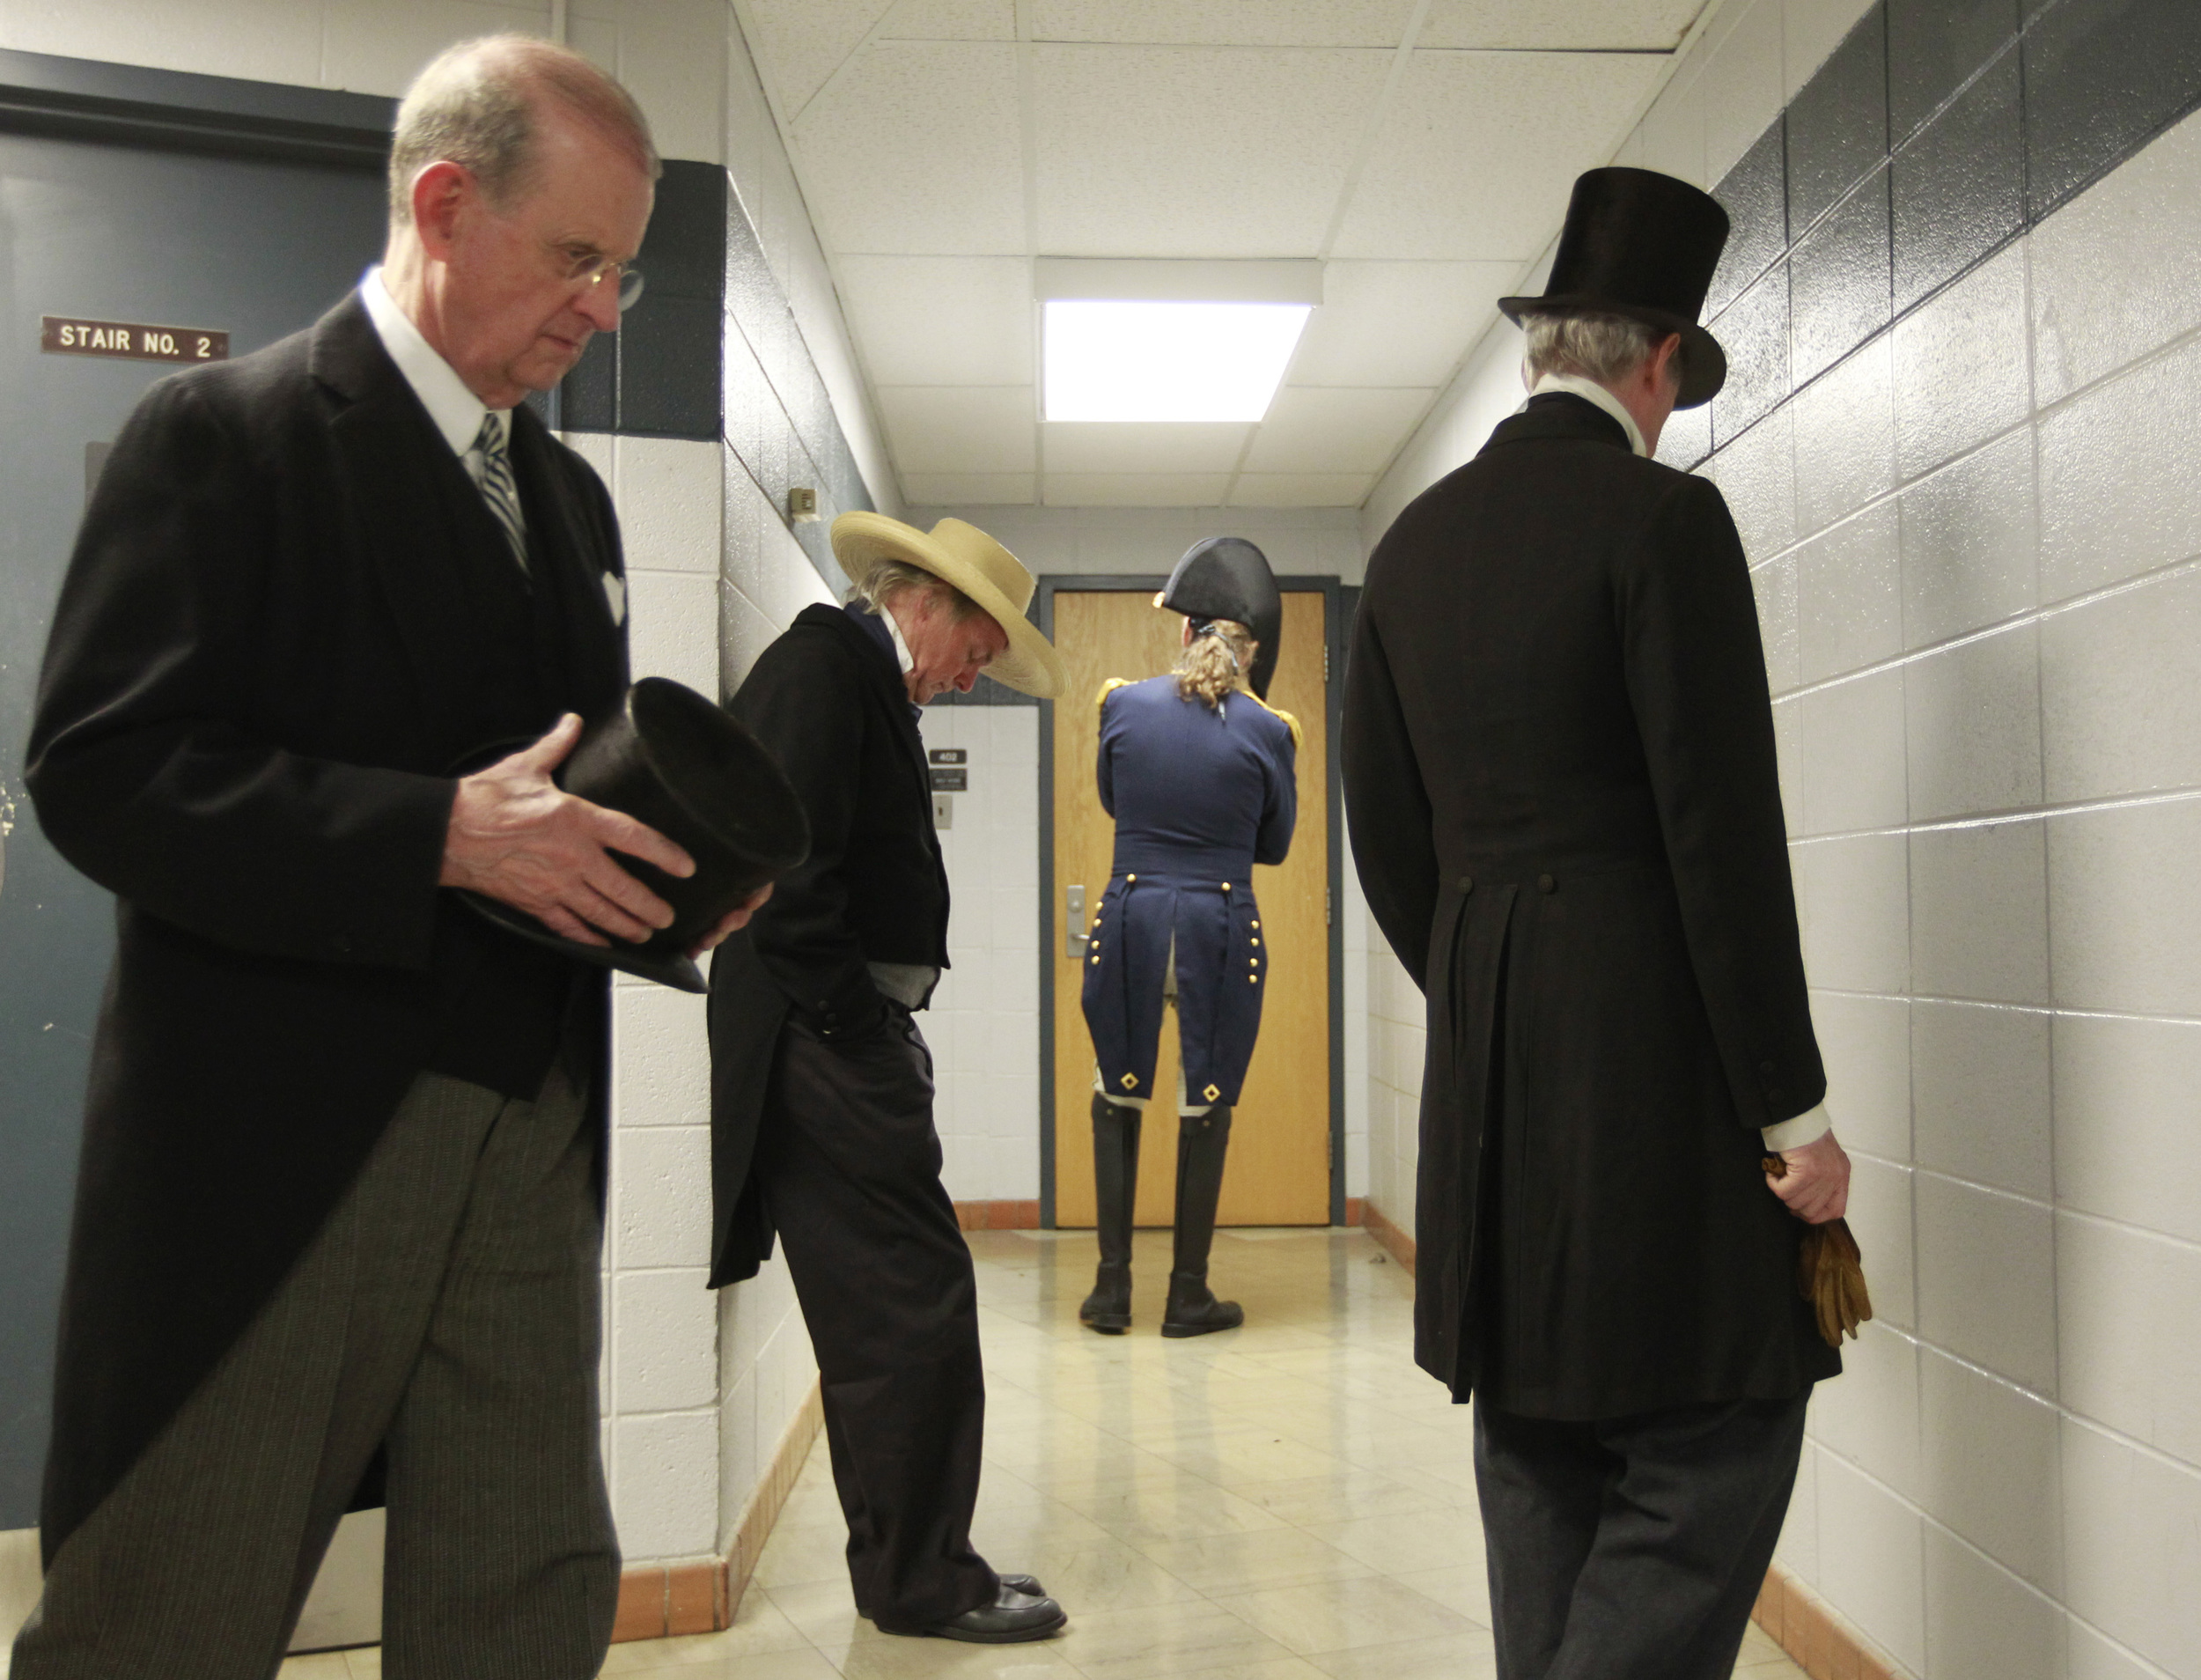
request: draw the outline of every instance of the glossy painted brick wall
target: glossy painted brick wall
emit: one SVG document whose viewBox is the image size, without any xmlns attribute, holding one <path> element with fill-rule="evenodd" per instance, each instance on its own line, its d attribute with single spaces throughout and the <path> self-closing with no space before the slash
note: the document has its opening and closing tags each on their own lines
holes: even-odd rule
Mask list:
<svg viewBox="0 0 2201 1680">
<path fill-rule="evenodd" d="M 1620 156 L 1716 185 L 1738 228 L 1711 304 L 1738 377 L 1701 420 L 1679 416 L 1663 453 L 1719 483 L 1743 534 L 1759 593 L 1808 969 L 1837 1124 L 1858 1163 L 1852 1212 L 1881 1314 L 1818 1397 L 1782 1558 L 1910 1673 L 2021 1679 L 2201 1674 L 2201 1179 L 2190 1136 L 2201 1060 L 2201 918 L 2191 861 L 2201 829 L 2199 509 L 2191 468 L 2201 418 L 2201 9 L 2177 5 L 1887 0 L 1828 31 L 1826 63 L 1745 131 L 1725 115 L 1717 33 L 1766 63 L 1771 24 L 1723 13 Z M 1401 479 L 1376 495 L 1390 512 L 1472 448 L 1517 398 L 1517 342 L 1494 333 Z M 1397 1034 L 1393 1124 L 1377 1106 L 1374 1197 L 1401 1224 L 1410 1222 L 1419 994 L 1388 963 Z"/>
</svg>

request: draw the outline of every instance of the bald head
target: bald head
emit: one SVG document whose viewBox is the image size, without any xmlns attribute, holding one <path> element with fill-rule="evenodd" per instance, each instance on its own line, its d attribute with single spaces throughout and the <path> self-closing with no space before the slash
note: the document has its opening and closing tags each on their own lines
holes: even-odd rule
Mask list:
<svg viewBox="0 0 2201 1680">
<path fill-rule="evenodd" d="M 413 188 L 422 171 L 441 160 L 460 165 L 474 176 L 491 206 L 505 210 L 531 191 L 541 171 L 540 142 L 546 122 L 576 122 L 628 158 L 653 182 L 662 170 L 645 117 L 626 89 L 591 62 L 570 48 L 528 35 L 499 35 L 461 43 L 445 51 L 422 71 L 409 89 L 397 114 L 389 168 L 389 201 L 393 226 L 404 226 L 414 216 Z"/>
<path fill-rule="evenodd" d="M 401 106 L 392 151 L 390 230 L 381 278 L 384 288 L 468 387 L 490 409 L 507 408 L 556 384 L 578 361 L 594 334 L 617 328 L 622 289 L 646 230 L 659 166 L 644 119 L 626 91 L 577 53 L 531 37 L 499 36 L 465 44 L 445 53 L 422 73 Z"/>
</svg>

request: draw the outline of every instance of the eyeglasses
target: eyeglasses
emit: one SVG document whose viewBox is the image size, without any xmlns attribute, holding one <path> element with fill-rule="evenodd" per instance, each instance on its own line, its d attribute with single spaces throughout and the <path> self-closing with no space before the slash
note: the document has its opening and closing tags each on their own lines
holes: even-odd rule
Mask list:
<svg viewBox="0 0 2201 1680">
<path fill-rule="evenodd" d="M 615 281 L 618 310 L 622 313 L 630 309 L 643 293 L 645 276 L 634 263 L 592 254 L 565 253 L 564 279 L 578 291 L 593 291 L 608 277 Z"/>
</svg>

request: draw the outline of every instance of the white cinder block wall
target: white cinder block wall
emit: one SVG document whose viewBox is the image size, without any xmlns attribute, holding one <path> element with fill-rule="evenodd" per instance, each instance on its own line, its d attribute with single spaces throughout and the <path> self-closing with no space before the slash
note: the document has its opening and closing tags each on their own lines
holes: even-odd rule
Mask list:
<svg viewBox="0 0 2201 1680">
<path fill-rule="evenodd" d="M 2201 1066 L 2201 922 L 2193 858 L 2201 843 L 2201 512 L 2192 475 L 2201 416 L 2201 118 L 2188 120 L 1705 461 L 1735 512 L 1758 583 L 1813 1006 L 1831 1079 L 1829 1102 L 1858 1165 L 1852 1208 L 1880 1315 L 1820 1395 L 1780 1558 L 1912 1674 L 2037 1680 L 2201 1674 L 2201 1175 L 2192 1135 Z M 1728 0 L 1618 158 L 1716 183 L 1866 9 L 1853 0 Z M 1372 934 L 1371 1196 L 1410 1232 L 1422 1037 L 1419 994 Z M 1412 495 L 1470 454 L 1519 399 L 1517 335 L 1497 328 L 1368 505 L 1371 543 Z"/>
<path fill-rule="evenodd" d="M 623 1548 L 630 1563 L 703 1556 L 720 1549 L 768 1457 L 814 1382 L 814 1364 L 783 1264 L 714 1297 L 703 1287 L 708 1246 L 708 1064 L 700 999 L 625 982 L 615 991 L 614 1138 L 605 1255 L 605 1455 Z M 620 77 L 645 108 L 664 155 L 723 165 L 763 247 L 779 311 L 792 328 L 777 336 L 765 368 L 813 367 L 872 498 L 892 513 L 899 505 L 824 261 L 732 9 L 725 0 L 568 0 L 567 40 Z M 756 653 L 804 605 L 831 593 L 739 457 L 718 443 L 570 435 L 614 490 L 628 547 L 635 673 L 669 675 L 710 694 L 738 680 Z M 553 6 L 471 0 L 298 0 L 240 6 L 227 0 L 162 0 L 155 28 L 136 0 L 78 0 L 70 6 L 0 4 L 0 47 L 202 73 L 395 96 L 433 54 L 456 41 L 504 30 L 549 34 Z"/>
<path fill-rule="evenodd" d="M 921 730 L 927 748 L 966 752 L 968 791 L 939 795 L 950 802 L 950 825 L 939 834 L 951 887 L 950 967 L 919 1024 L 935 1058 L 936 1122 L 943 1146 L 946 1188 L 956 1202 L 1034 1201 L 1039 1194 L 1038 726 L 1042 711 L 1035 705 L 934 705 L 925 711 Z"/>
</svg>

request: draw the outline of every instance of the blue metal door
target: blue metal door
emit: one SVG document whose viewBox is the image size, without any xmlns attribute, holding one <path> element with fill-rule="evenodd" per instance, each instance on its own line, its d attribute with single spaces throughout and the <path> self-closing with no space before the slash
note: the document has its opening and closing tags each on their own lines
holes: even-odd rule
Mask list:
<svg viewBox="0 0 2201 1680">
<path fill-rule="evenodd" d="M 92 1031 L 112 950 L 112 902 L 48 846 L 23 788 L 24 752 L 47 630 L 97 458 L 149 384 L 173 368 L 151 361 L 94 358 L 40 351 L 41 318 L 54 316 L 225 330 L 239 356 L 307 325 L 346 292 L 381 249 L 385 225 L 381 179 L 373 172 L 12 134 L 0 136 L 0 1529 L 33 1525 L 48 1434 L 54 1339 Z"/>
</svg>

